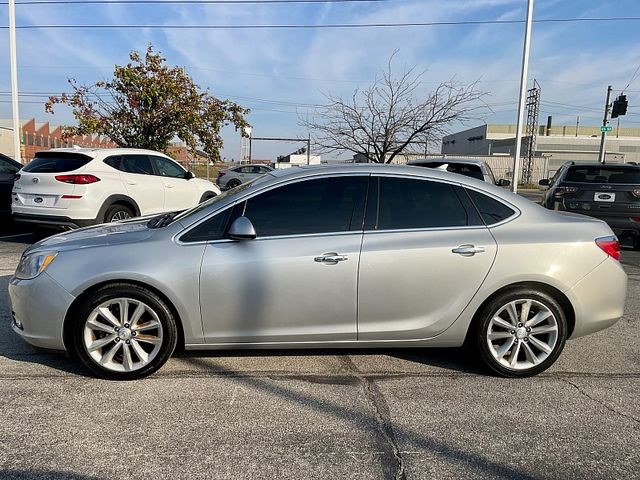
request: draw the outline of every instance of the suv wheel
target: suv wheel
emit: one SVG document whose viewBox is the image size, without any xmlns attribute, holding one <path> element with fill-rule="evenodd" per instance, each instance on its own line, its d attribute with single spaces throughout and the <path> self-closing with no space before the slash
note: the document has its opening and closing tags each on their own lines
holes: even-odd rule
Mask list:
<svg viewBox="0 0 640 480">
<path fill-rule="evenodd" d="M 106 210 L 104 221 L 105 223 L 116 222 L 116 221 L 125 220 L 134 217 L 134 213 L 129 207 L 122 205 L 113 205 Z"/>
<path fill-rule="evenodd" d="M 99 289 L 84 302 L 73 319 L 71 335 L 71 348 L 85 366 L 100 377 L 116 380 L 130 380 L 148 376 L 160 368 L 169 358 L 175 349 L 177 341 L 177 332 L 176 323 L 171 311 L 161 298 L 140 286 L 129 284 L 114 284 Z"/>
<path fill-rule="evenodd" d="M 538 374 L 550 367 L 557 359 L 564 347 L 567 336 L 567 322 L 562 308 L 552 297 L 543 292 L 527 288 L 518 288 L 504 293 L 492 300 L 480 313 L 479 321 L 476 326 L 474 342 L 477 351 L 484 364 L 493 372 L 505 377 L 525 377 Z"/>
</svg>

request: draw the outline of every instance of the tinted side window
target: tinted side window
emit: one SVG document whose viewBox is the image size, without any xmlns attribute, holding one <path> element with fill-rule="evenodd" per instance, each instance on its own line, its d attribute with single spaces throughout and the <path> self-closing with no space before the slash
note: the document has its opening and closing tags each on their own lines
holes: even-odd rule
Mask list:
<svg viewBox="0 0 640 480">
<path fill-rule="evenodd" d="M 491 225 L 506 219 L 516 212 L 502 203 L 492 198 L 473 190 L 467 190 L 467 192 L 471 198 L 479 212 L 486 225 Z"/>
<path fill-rule="evenodd" d="M 205 221 L 188 232 L 179 239 L 183 242 L 193 242 L 218 240 L 223 238 L 232 208 L 227 208 L 226 210 Z"/>
<path fill-rule="evenodd" d="M 145 155 L 126 155 L 122 157 L 121 166 L 120 170 L 124 172 L 137 174 L 141 174 L 152 175 L 154 172 L 149 158 Z"/>
<path fill-rule="evenodd" d="M 250 219 L 254 226 L 258 237 L 284 235 L 338 232 L 361 229 L 365 194 L 368 177 L 341 177 L 302 181 L 276 188 L 248 200 L 243 214 Z"/>
<path fill-rule="evenodd" d="M 447 227 L 468 226 L 467 212 L 452 186 L 445 183 L 403 178 L 381 177 L 379 183 L 377 217 L 377 222 L 374 228 L 379 230 L 402 229 Z"/>
<path fill-rule="evenodd" d="M 18 172 L 19 168 L 13 164 L 1 158 L 0 159 L 0 173 L 7 174 L 13 174 Z"/>
<path fill-rule="evenodd" d="M 104 160 L 104 163 L 118 170 L 121 170 L 121 157 L 119 156 L 111 156 L 113 157 L 109 157 Z"/>
<path fill-rule="evenodd" d="M 151 157 L 156 165 L 157 170 L 159 175 L 162 176 L 177 178 L 185 178 L 185 171 L 180 167 L 173 162 L 169 160 L 162 157 L 153 156 Z"/>
</svg>

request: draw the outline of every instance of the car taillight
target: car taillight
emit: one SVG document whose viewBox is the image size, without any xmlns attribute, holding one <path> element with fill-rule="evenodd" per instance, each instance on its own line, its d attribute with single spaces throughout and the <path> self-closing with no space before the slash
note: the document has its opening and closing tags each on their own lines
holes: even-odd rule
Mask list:
<svg viewBox="0 0 640 480">
<path fill-rule="evenodd" d="M 558 187 L 554 193 L 558 196 L 562 196 L 566 194 L 570 194 L 575 193 L 579 190 L 578 189 L 577 187 Z"/>
<path fill-rule="evenodd" d="M 616 236 L 610 236 L 606 237 L 597 238 L 595 241 L 599 248 L 616 260 L 620 260 L 620 244 Z"/>
<path fill-rule="evenodd" d="M 16 173 L 14 177 L 14 181 L 16 181 L 20 179 L 21 178 L 21 174 L 20 173 Z"/>
<path fill-rule="evenodd" d="M 640 198 L 640 189 L 633 189 L 632 192 L 633 196 L 638 197 L 636 198 Z"/>
<path fill-rule="evenodd" d="M 218 175 L 219 178 L 224 176 L 226 173 L 224 172 L 219 172 Z"/>
<path fill-rule="evenodd" d="M 54 178 L 59 181 L 64 183 L 75 184 L 89 184 L 94 183 L 100 181 L 98 177 L 88 174 L 83 175 L 58 175 Z"/>
<path fill-rule="evenodd" d="M 630 220 L 637 223 L 640 223 L 640 217 L 631 217 Z"/>
</svg>

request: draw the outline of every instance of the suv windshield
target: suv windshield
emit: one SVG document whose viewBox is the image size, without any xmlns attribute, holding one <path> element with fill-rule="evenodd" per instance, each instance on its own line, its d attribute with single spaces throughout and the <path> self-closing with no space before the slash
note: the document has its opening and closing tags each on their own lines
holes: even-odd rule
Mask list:
<svg viewBox="0 0 640 480">
<path fill-rule="evenodd" d="M 622 167 L 596 165 L 592 166 L 573 166 L 569 168 L 564 180 L 567 182 L 585 183 L 606 184 L 640 184 L 640 167 L 636 168 L 632 167 Z"/>
<path fill-rule="evenodd" d="M 38 173 L 58 173 L 72 171 L 82 167 L 91 161 L 91 157 L 84 155 L 65 152 L 39 152 L 36 157 L 23 168 L 23 172 Z"/>
</svg>

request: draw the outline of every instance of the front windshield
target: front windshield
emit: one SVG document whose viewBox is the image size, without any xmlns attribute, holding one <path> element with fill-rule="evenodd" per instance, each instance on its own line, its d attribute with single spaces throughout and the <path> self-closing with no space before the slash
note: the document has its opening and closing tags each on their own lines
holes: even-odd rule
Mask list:
<svg viewBox="0 0 640 480">
<path fill-rule="evenodd" d="M 204 209 L 214 204 L 223 200 L 229 196 L 239 193 L 258 183 L 265 181 L 271 176 L 267 175 L 264 175 L 230 189 L 210 199 L 205 201 L 190 209 L 184 211 L 173 217 L 171 224 L 172 223 L 188 217 L 199 212 Z"/>
</svg>

